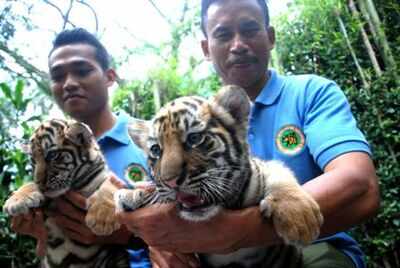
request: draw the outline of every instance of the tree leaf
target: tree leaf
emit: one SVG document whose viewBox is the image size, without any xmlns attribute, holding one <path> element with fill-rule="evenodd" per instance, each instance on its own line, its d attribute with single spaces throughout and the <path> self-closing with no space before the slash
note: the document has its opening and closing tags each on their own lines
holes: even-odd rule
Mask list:
<svg viewBox="0 0 400 268">
<path fill-rule="evenodd" d="M 6 97 L 7 98 L 11 101 L 13 100 L 12 93 L 11 94 L 11 89 L 6 83 L 2 82 L 1 84 L 0 82 L 0 86 L 3 92 Z"/>
</svg>

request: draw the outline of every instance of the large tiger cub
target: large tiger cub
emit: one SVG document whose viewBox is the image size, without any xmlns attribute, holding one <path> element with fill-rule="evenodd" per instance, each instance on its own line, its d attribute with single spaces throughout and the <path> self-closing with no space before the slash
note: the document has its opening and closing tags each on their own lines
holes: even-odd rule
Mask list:
<svg viewBox="0 0 400 268">
<path fill-rule="evenodd" d="M 4 212 L 10 215 L 18 215 L 26 213 L 31 208 L 43 207 L 45 214 L 52 206 L 52 200 L 70 190 L 76 191 L 89 198 L 86 220 L 87 225 L 98 234 L 109 234 L 119 228 L 119 224 L 115 221 L 115 217 L 108 217 L 116 212 L 112 196 L 114 187 L 108 179 L 110 175 L 103 156 L 95 139 L 90 129 L 83 123 L 53 119 L 42 123 L 35 131 L 28 145 L 33 167 L 34 181 L 26 184 L 12 194 L 5 203 L 3 208 Z M 66 237 L 61 230 L 51 218 L 47 217 L 45 223 L 48 233 L 46 255 L 41 262 L 41 267 L 79 267 L 84 268 L 115 267 L 129 267 L 129 256 L 125 249 L 116 246 L 94 245 L 90 246 L 79 243 Z"/>
<path fill-rule="evenodd" d="M 133 124 L 131 135 L 137 144 L 141 145 L 148 156 L 150 169 L 157 187 L 156 191 L 150 192 L 139 189 L 134 190 L 126 189 L 118 190 L 114 195 L 117 209 L 132 210 L 150 203 L 176 201 L 181 218 L 191 221 L 205 221 L 216 215 L 222 208 L 235 209 L 258 205 L 263 216 L 271 219 L 278 234 L 286 245 L 267 248 L 257 248 L 243 249 L 227 255 L 199 254 L 203 267 L 298 267 L 302 265 L 301 253 L 296 246 L 310 243 L 318 237 L 323 218 L 318 205 L 302 188 L 291 171 L 280 162 L 272 161 L 264 161 L 250 156 L 247 140 L 248 118 L 250 107 L 250 101 L 243 89 L 235 86 L 226 86 L 221 89 L 210 101 L 199 97 L 181 97 L 169 103 L 159 111 L 148 126 L 146 135 L 143 135 L 144 123 L 137 127 Z"/>
</svg>

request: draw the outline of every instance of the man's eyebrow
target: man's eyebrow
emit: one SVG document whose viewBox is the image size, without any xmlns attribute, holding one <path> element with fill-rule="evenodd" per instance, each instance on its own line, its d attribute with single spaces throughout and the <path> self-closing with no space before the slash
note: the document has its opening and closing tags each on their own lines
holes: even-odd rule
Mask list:
<svg viewBox="0 0 400 268">
<path fill-rule="evenodd" d="M 50 70 L 50 72 L 55 72 L 63 68 L 68 65 L 72 65 L 70 66 L 75 67 L 86 66 L 91 65 L 88 61 L 84 60 L 75 60 L 68 63 L 61 63 L 51 67 Z"/>
<path fill-rule="evenodd" d="M 260 23 L 259 22 L 255 20 L 251 20 L 247 19 L 248 20 L 244 20 L 239 23 L 239 26 L 242 27 L 249 27 L 260 26 Z"/>
</svg>

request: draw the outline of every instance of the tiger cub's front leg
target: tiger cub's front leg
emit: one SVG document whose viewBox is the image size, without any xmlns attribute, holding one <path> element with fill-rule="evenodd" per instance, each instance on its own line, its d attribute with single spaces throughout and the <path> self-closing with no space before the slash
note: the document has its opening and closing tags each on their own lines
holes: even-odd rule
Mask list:
<svg viewBox="0 0 400 268">
<path fill-rule="evenodd" d="M 259 207 L 264 217 L 271 217 L 276 231 L 286 244 L 305 245 L 318 238 L 323 219 L 319 206 L 316 202 L 298 183 L 292 172 L 281 163 L 274 161 L 270 161 L 262 163 L 268 175 L 265 178 L 265 197 L 260 203 Z"/>
<path fill-rule="evenodd" d="M 102 184 L 98 190 L 91 195 L 87 201 L 87 208 L 88 210 L 85 219 L 86 224 L 95 234 L 100 235 L 109 235 L 120 228 L 120 224 L 117 220 L 115 216 L 116 208 L 114 201 L 113 195 L 119 189 L 112 182 L 110 178 L 107 178 Z"/>
<path fill-rule="evenodd" d="M 44 195 L 40 191 L 36 183 L 31 182 L 24 185 L 16 191 L 14 191 L 10 197 L 6 201 L 3 207 L 3 211 L 7 214 L 14 216 L 14 215 L 18 215 L 28 213 L 31 208 L 35 208 L 40 207 L 43 203 L 45 199 Z"/>
</svg>

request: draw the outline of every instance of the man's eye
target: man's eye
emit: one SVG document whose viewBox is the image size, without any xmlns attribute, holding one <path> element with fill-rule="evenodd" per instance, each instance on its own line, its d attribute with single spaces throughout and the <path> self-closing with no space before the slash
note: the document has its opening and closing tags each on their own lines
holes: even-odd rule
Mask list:
<svg viewBox="0 0 400 268">
<path fill-rule="evenodd" d="M 245 33 L 244 32 L 245 36 L 253 36 L 257 34 L 258 33 L 258 29 L 248 29 Z"/>
<path fill-rule="evenodd" d="M 226 32 L 221 32 L 223 33 L 219 33 L 215 35 L 215 38 L 221 41 L 226 41 L 230 39 L 231 38 L 231 34 Z"/>
<path fill-rule="evenodd" d="M 252 37 L 256 35 L 258 35 L 256 34 L 260 31 L 259 30 L 258 28 L 251 28 L 247 29 L 243 31 L 243 35 L 246 37 Z"/>
<path fill-rule="evenodd" d="M 88 75 L 91 71 L 91 69 L 80 69 L 76 71 L 77 76 L 82 77 L 84 77 Z"/>
<path fill-rule="evenodd" d="M 232 36 L 232 31 L 228 30 L 230 29 L 220 28 L 218 28 L 213 32 L 212 37 L 220 41 L 228 41 Z"/>
<path fill-rule="evenodd" d="M 51 75 L 50 77 L 53 82 L 58 82 L 63 81 L 61 80 L 65 77 L 64 76 L 63 74 L 51 74 Z"/>
</svg>

